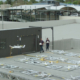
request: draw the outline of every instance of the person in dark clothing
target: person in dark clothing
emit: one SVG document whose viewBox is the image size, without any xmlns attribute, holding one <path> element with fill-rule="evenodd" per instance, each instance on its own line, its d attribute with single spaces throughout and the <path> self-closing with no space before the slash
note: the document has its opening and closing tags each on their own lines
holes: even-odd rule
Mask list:
<svg viewBox="0 0 80 80">
<path fill-rule="evenodd" d="M 46 42 L 46 50 L 49 50 L 49 45 L 50 41 L 47 37 Z"/>
<path fill-rule="evenodd" d="M 43 47 L 44 41 L 42 39 L 42 37 L 39 43 L 40 47 L 40 53 L 43 52 L 44 52 Z"/>
</svg>

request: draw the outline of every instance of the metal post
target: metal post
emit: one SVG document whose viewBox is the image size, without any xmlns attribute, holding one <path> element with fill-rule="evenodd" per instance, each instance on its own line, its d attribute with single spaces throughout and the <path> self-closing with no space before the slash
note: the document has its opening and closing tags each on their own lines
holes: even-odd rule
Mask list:
<svg viewBox="0 0 80 80">
<path fill-rule="evenodd" d="M 31 20 L 31 5 L 30 7 L 30 22 Z"/>
<path fill-rule="evenodd" d="M 36 36 L 36 52 L 37 50 L 37 34 Z"/>
<path fill-rule="evenodd" d="M 46 22 L 47 20 L 47 10 L 46 12 Z"/>
<path fill-rule="evenodd" d="M 53 34 L 54 36 L 53 31 L 53 27 L 51 28 L 52 30 L 52 49 L 54 49 L 54 43 L 53 40 L 54 42 L 54 38 Z"/>
<path fill-rule="evenodd" d="M 13 22 L 13 13 L 14 15 L 13 10 L 12 8 L 12 15 L 11 13 L 12 20 Z"/>
<path fill-rule="evenodd" d="M 25 18 L 24 19 L 26 23 L 26 0 L 24 2 L 25 6 L 25 10 L 24 13 L 25 11 L 24 16 Z"/>
<path fill-rule="evenodd" d="M 22 21 L 22 9 L 21 11 L 21 23 Z"/>
<path fill-rule="evenodd" d="M 16 21 L 16 23 L 18 18 L 17 17 L 17 5 L 18 7 L 17 3 L 18 3 L 16 0 L 16 16 L 15 14 Z"/>
<path fill-rule="evenodd" d="M 3 24 L 3 10 L 2 13 L 2 29 L 4 29 Z"/>
<path fill-rule="evenodd" d="M 35 22 L 36 20 L 36 5 L 35 7 Z"/>
<path fill-rule="evenodd" d="M 55 16 L 55 20 L 57 20 L 57 6 L 56 4 Z"/>
<path fill-rule="evenodd" d="M 40 13 L 40 22 L 41 20 L 41 11 Z"/>
<path fill-rule="evenodd" d="M 50 11 L 49 13 L 49 21 L 51 17 L 50 15 Z"/>
</svg>

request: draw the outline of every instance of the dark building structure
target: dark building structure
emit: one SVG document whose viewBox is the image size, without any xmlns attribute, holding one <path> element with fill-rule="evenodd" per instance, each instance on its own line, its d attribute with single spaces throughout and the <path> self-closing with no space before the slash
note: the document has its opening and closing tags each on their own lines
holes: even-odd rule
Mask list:
<svg viewBox="0 0 80 80">
<path fill-rule="evenodd" d="M 10 56 L 17 55 L 28 52 L 32 52 L 35 51 L 35 52 L 39 51 L 39 41 L 42 36 L 42 30 L 39 26 L 38 28 L 26 28 L 18 29 L 4 30 L 0 30 L 0 57 L 5 57 Z M 10 46 L 22 46 L 25 45 L 25 48 L 13 48 Z"/>
</svg>

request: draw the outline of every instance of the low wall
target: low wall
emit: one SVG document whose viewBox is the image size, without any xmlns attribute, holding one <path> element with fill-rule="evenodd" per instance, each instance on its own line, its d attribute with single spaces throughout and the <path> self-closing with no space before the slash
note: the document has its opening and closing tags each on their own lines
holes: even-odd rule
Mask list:
<svg viewBox="0 0 80 80">
<path fill-rule="evenodd" d="M 59 19 L 62 20 L 70 20 L 74 19 L 76 21 L 74 22 L 80 23 L 80 16 L 59 16 Z"/>
<path fill-rule="evenodd" d="M 80 25 L 80 19 L 75 19 L 77 23 L 79 23 Z"/>
<path fill-rule="evenodd" d="M 32 22 L 27 23 L 28 25 L 35 26 L 48 27 L 53 27 L 63 25 L 74 23 L 76 21 L 73 19 L 71 20 L 57 20 L 45 21 L 34 22 L 30 23 Z"/>
<path fill-rule="evenodd" d="M 72 40 L 74 39 L 62 39 L 64 40 L 60 40 L 54 41 L 54 49 L 61 50 L 68 50 L 73 48 L 72 44 Z"/>
<path fill-rule="evenodd" d="M 72 45 L 74 49 L 80 49 L 80 39 L 73 39 L 72 41 Z"/>
<path fill-rule="evenodd" d="M 71 20 L 54 20 L 48 21 L 44 21 L 30 22 L 4 22 L 3 20 L 3 28 L 6 29 L 18 28 L 22 28 L 32 26 L 34 26 L 39 27 L 37 26 L 42 27 L 53 27 L 63 25 L 74 23 L 76 21 L 73 19 Z M 2 20 L 0 23 L 0 30 L 2 27 Z"/>
<path fill-rule="evenodd" d="M 72 39 L 65 39 L 54 41 L 54 49 L 57 50 L 65 50 L 76 49 L 80 49 L 80 39 L 74 39 L 70 38 Z M 52 49 L 52 43 L 50 43 L 50 49 Z"/>
</svg>

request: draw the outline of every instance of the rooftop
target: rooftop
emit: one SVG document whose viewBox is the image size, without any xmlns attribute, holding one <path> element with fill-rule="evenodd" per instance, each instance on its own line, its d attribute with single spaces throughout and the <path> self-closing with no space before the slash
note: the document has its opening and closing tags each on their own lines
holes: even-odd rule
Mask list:
<svg viewBox="0 0 80 80">
<path fill-rule="evenodd" d="M 47 51 L 48 52 L 42 53 L 40 54 L 39 52 L 35 53 L 31 53 L 26 55 L 27 54 L 23 55 L 13 56 L 4 58 L 0 58 L 1 63 L 0 64 L 0 73 L 1 73 L 4 80 L 8 80 L 7 76 L 8 77 L 11 79 L 12 78 L 19 80 L 18 79 L 28 80 L 26 79 L 33 80 L 45 80 L 46 77 L 46 80 L 49 78 L 50 78 L 50 80 L 74 80 L 73 78 L 77 78 L 78 77 L 79 79 L 80 75 L 79 76 L 80 72 L 79 70 L 80 64 L 79 66 L 77 62 L 77 65 L 75 62 L 74 64 L 72 60 L 74 60 L 74 62 L 77 61 L 79 61 L 80 60 L 78 56 L 77 57 L 78 53 L 77 52 L 79 51 L 80 53 L 80 50 L 71 50 L 67 50 L 67 53 L 65 53 L 66 51 L 59 50 L 58 52 L 54 50 L 55 51 L 51 52 Z M 70 53 L 75 54 L 76 54 L 74 57 L 70 55 L 67 54 L 72 54 Z M 12 66 L 10 65 L 15 66 L 12 68 L 6 66 Z M 45 58 L 45 62 L 44 60 L 41 60 L 41 58 Z M 54 58 L 50 60 L 50 57 L 52 57 Z M 53 63 L 50 63 L 50 61 L 53 61 Z M 53 76 L 49 77 L 47 76 L 51 75 Z M 53 66 L 52 68 L 49 66 Z M 6 77 L 4 75 L 5 73 Z M 58 53 L 61 52 L 60 54 Z M 39 63 L 36 62 L 41 62 Z M 70 62 L 71 60 L 72 62 Z M 49 60 L 46 60 L 47 59 Z M 35 63 L 32 63 L 33 62 Z M 49 67 L 51 68 L 48 68 Z"/>
<path fill-rule="evenodd" d="M 80 20 L 78 19 L 72 19 L 70 20 L 58 20 L 54 21 L 56 20 L 48 21 L 44 21 L 30 22 L 8 22 L 4 21 L 3 24 L 3 28 L 2 26 L 2 22 L 0 22 L 0 29 L 3 29 L 1 28 L 6 29 L 13 29 L 22 28 L 26 28 L 30 26 L 41 27 L 53 27 L 54 29 L 54 40 L 57 41 L 55 40 L 67 39 L 72 38 L 76 39 L 80 39 L 79 35 L 80 33 L 79 29 L 80 31 Z M 43 35 L 42 36 L 44 41 L 46 38 L 47 37 L 49 37 L 50 40 L 52 40 L 52 36 L 49 36 L 53 34 L 52 33 L 51 29 L 45 29 L 43 30 L 42 31 Z M 48 32 L 50 33 L 47 33 Z"/>
<path fill-rule="evenodd" d="M 79 80 L 80 78 L 80 46 L 80 36 L 79 38 L 80 30 L 80 19 L 74 19 L 70 20 L 63 20 L 49 21 L 31 22 L 3 22 L 3 28 L 6 29 L 24 28 L 26 28 L 30 26 L 41 27 L 50 27 L 52 26 L 54 30 L 54 46 L 55 50 L 52 50 L 51 48 L 52 46 L 50 42 L 50 50 L 46 52 L 45 45 L 44 43 L 44 48 L 45 52 L 43 53 L 38 52 L 36 53 L 28 53 L 15 56 L 11 56 L 4 58 L 0 58 L 0 74 L 0 79 L 7 80 L 11 79 L 18 80 L 75 80 L 75 79 Z M 44 42 L 47 37 L 50 39 L 51 42 L 52 37 L 52 33 L 51 29 L 44 29 L 46 30 L 42 30 L 42 40 L 43 38 Z M 0 22 L 0 29 L 2 29 L 2 22 Z"/>
</svg>

